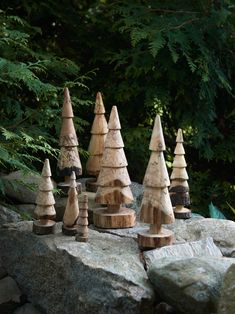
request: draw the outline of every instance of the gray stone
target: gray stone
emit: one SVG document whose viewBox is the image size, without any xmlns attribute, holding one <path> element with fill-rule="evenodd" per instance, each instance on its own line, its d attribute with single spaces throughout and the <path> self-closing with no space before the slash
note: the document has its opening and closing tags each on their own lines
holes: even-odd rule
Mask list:
<svg viewBox="0 0 235 314">
<path fill-rule="evenodd" d="M 224 278 L 221 291 L 221 296 L 219 301 L 218 310 L 218 314 L 234 314 L 235 310 L 235 264 L 234 264 L 230 266 L 225 275 Z"/>
<path fill-rule="evenodd" d="M 34 217 L 34 213 L 36 205 L 34 204 L 19 204 L 15 205 L 15 206 L 19 211 L 21 214 L 27 218 L 31 218 Z"/>
<path fill-rule="evenodd" d="M 18 303 L 20 303 L 20 297 L 22 293 L 21 292 L 18 287 L 16 281 L 15 283 L 14 279 L 9 276 L 6 277 L 0 280 L 0 304 L 6 303 L 12 301 Z"/>
<path fill-rule="evenodd" d="M 60 232 L 53 235 L 38 236 L 32 233 L 32 222 L 22 222 L 17 224 L 10 224 L 4 228 L 0 229 L 0 246 L 2 250 L 2 260 L 8 272 L 16 278 L 23 291 L 34 304 L 48 314 L 79 313 L 112 313 L 153 313 L 154 292 L 143 266 L 139 258 L 139 252 L 137 244 L 133 239 L 123 239 L 114 235 L 100 233 L 89 229 L 89 239 L 88 243 L 75 242 L 74 237 L 66 237 Z"/>
<path fill-rule="evenodd" d="M 180 244 L 173 245 L 160 248 L 148 251 L 143 252 L 145 262 L 148 269 L 152 264 L 157 264 L 159 259 L 165 257 L 177 257 L 184 258 L 206 256 L 222 257 L 222 254 L 218 247 L 215 245 L 212 238 L 208 238 L 202 240 Z"/>
<path fill-rule="evenodd" d="M 217 219 L 209 218 L 204 219 L 189 219 L 188 221 L 176 220 L 175 224 L 169 225 L 165 225 L 165 227 L 174 231 L 176 238 L 177 242 L 183 242 L 194 241 L 209 237 L 212 237 L 215 244 L 219 247 L 221 251 L 224 256 L 232 256 L 233 252 L 235 252 L 235 222 L 228 220 Z"/>
<path fill-rule="evenodd" d="M 138 218 L 140 213 L 140 208 L 143 196 L 143 185 L 136 182 L 131 182 L 131 183 L 130 187 L 133 195 L 134 200 L 133 203 L 125 205 L 128 207 L 134 209 L 136 212 Z"/>
<path fill-rule="evenodd" d="M 190 258 L 166 257 L 158 260 L 157 264 L 152 264 L 147 273 L 151 281 L 154 285 L 157 293 L 168 303 L 183 313 L 200 314 L 209 314 L 216 313 L 217 306 L 221 288 L 223 277 L 228 268 L 235 262 L 234 258 L 199 257 Z"/>
<path fill-rule="evenodd" d="M 36 309 L 32 304 L 28 303 L 25 304 L 19 308 L 14 311 L 13 314 L 41 314 L 41 312 Z"/>
<path fill-rule="evenodd" d="M 7 272 L 5 268 L 4 268 L 2 264 L 1 259 L 0 260 L 0 279 L 1 279 L 7 276 Z"/>
<path fill-rule="evenodd" d="M 21 216 L 19 214 L 12 210 L 1 205 L 0 206 L 0 225 L 7 224 L 5 223 L 17 222 L 21 220 Z"/>
</svg>

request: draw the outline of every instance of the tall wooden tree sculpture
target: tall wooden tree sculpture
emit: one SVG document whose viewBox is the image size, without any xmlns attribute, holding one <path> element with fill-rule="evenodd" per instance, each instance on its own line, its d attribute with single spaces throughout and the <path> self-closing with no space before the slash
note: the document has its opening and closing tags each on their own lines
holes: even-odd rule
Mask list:
<svg viewBox="0 0 235 314">
<path fill-rule="evenodd" d="M 80 196 L 79 203 L 80 208 L 79 215 L 77 231 L 77 234 L 75 238 L 77 242 L 87 242 L 88 240 L 88 198 L 87 194 L 83 194 Z"/>
<path fill-rule="evenodd" d="M 39 190 L 36 199 L 36 207 L 34 213 L 37 219 L 37 220 L 33 222 L 33 233 L 40 235 L 49 234 L 54 232 L 55 223 L 52 219 L 56 218 L 56 212 L 54 206 L 55 202 L 52 190 L 53 190 L 53 185 L 51 179 L 51 171 L 50 166 L 49 159 L 46 159 L 44 163 L 43 170 L 42 169 L 41 179 L 39 183 Z"/>
<path fill-rule="evenodd" d="M 99 91 L 96 96 L 96 102 L 94 111 L 95 115 L 91 131 L 92 136 L 89 144 L 88 151 L 90 154 L 86 166 L 86 170 L 88 174 L 95 177 L 95 179 L 87 180 L 86 185 L 86 190 L 92 192 L 97 192 L 97 178 L 99 174 L 104 150 L 104 145 L 106 137 L 108 130 L 107 122 L 105 116 L 105 110 L 101 94 Z"/>
<path fill-rule="evenodd" d="M 182 130 L 178 129 L 176 140 L 176 145 L 174 153 L 175 155 L 173 163 L 173 170 L 171 176 L 170 195 L 172 203 L 174 207 L 175 218 L 187 219 L 191 217 L 191 211 L 183 206 L 189 206 L 190 202 L 188 181 L 188 175 L 186 169 L 187 164 L 184 157 L 185 151 L 183 145 L 183 137 Z"/>
<path fill-rule="evenodd" d="M 73 111 L 69 92 L 68 88 L 65 88 L 64 93 L 64 100 L 62 112 L 62 125 L 59 142 L 60 147 L 60 155 L 58 160 L 57 169 L 59 176 L 64 177 L 64 182 L 58 183 L 58 188 L 60 188 L 67 193 L 70 185 L 70 177 L 73 171 L 75 172 L 76 176 L 82 175 L 82 168 L 78 151 L 77 147 L 78 145 L 78 141 L 76 133 L 73 122 Z"/>
<path fill-rule="evenodd" d="M 148 232 L 138 234 L 138 244 L 141 249 L 152 249 L 154 248 L 172 244 L 173 240 L 173 232 L 162 228 L 162 224 L 169 224 L 174 222 L 174 214 L 168 190 L 170 183 L 169 176 L 167 171 L 163 152 L 165 149 L 165 144 L 161 124 L 160 116 L 157 115 L 155 121 L 149 148 L 152 151 L 146 171 L 143 183 L 144 185 L 144 192 L 141 206 L 140 219 L 142 221 L 150 224 L 150 228 Z"/>
<path fill-rule="evenodd" d="M 74 171 L 73 171 L 70 178 L 70 187 L 68 193 L 68 197 L 66 207 L 63 218 L 62 232 L 66 235 L 72 236 L 76 234 L 77 232 L 77 223 L 79 212 L 78 196 L 77 189 L 76 176 Z"/>
<path fill-rule="evenodd" d="M 105 143 L 105 150 L 103 156 L 100 173 L 98 179 L 98 189 L 96 193 L 95 202 L 99 204 L 107 204 L 106 208 L 95 209 L 93 213 L 94 224 L 98 227 L 105 228 L 122 228 L 133 227 L 135 224 L 135 211 L 121 206 L 123 204 L 127 204 L 133 202 L 133 196 L 129 186 L 131 183 L 127 169 L 127 162 L 123 148 L 124 146 L 120 131 L 121 127 L 118 114 L 117 107 L 113 105 L 111 112 L 108 127 L 109 129 Z"/>
</svg>

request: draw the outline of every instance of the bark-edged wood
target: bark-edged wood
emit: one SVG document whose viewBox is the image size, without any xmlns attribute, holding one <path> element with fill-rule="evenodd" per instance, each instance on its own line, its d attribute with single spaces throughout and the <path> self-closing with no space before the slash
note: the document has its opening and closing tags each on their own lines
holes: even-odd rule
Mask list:
<svg viewBox="0 0 235 314">
<path fill-rule="evenodd" d="M 34 221 L 33 222 L 33 233 L 37 234 L 38 235 L 44 235 L 51 234 L 55 233 L 55 228 L 56 222 L 52 220 L 46 219 L 42 219 Z"/>
</svg>

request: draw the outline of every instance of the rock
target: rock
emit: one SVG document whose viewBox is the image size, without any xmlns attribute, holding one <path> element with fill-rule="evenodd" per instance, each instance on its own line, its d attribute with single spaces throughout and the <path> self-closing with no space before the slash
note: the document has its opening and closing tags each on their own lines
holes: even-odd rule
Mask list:
<svg viewBox="0 0 235 314">
<path fill-rule="evenodd" d="M 31 218 L 34 217 L 34 212 L 36 205 L 34 204 L 18 204 L 14 206 L 21 212 L 21 214 L 27 218 Z"/>
<path fill-rule="evenodd" d="M 218 310 L 218 314 L 234 314 L 235 308 L 235 264 L 234 264 L 230 266 L 225 275 L 224 278 L 221 291 L 221 296 L 219 301 Z"/>
<path fill-rule="evenodd" d="M 17 302 L 15 303 L 20 303 L 20 297 L 22 294 L 13 278 L 12 278 L 9 276 L 6 277 L 0 280 L 0 304 L 6 303 L 10 301 Z"/>
<path fill-rule="evenodd" d="M 147 268 L 148 268 L 153 264 L 154 264 L 158 263 L 158 259 L 165 257 L 173 257 L 171 256 L 183 258 L 190 257 L 211 256 L 218 257 L 222 257 L 222 254 L 218 247 L 215 245 L 212 238 L 208 238 L 202 240 L 180 244 L 162 247 L 162 248 L 152 250 L 143 252 L 144 258 Z"/>
<path fill-rule="evenodd" d="M 174 308 L 166 303 L 164 302 L 159 303 L 157 306 L 156 306 L 154 314 L 179 314 L 179 312 L 176 312 Z"/>
<path fill-rule="evenodd" d="M 138 218 L 140 213 L 140 208 L 143 196 L 143 185 L 136 182 L 131 182 L 131 183 L 130 187 L 133 195 L 134 200 L 133 203 L 129 204 L 126 204 L 126 207 L 134 209 L 136 212 Z"/>
<path fill-rule="evenodd" d="M 165 257 L 158 260 L 157 264 L 152 264 L 147 273 L 157 292 L 165 301 L 183 313 L 188 314 L 209 314 L 216 313 L 217 305 L 220 293 L 223 277 L 228 268 L 235 262 L 233 258 L 199 257 L 181 259 L 178 257 Z"/>
<path fill-rule="evenodd" d="M 21 216 L 19 214 L 12 210 L 1 205 L 0 206 L 0 225 L 7 224 L 5 223 L 17 222 L 21 220 Z"/>
<path fill-rule="evenodd" d="M 7 272 L 5 268 L 3 266 L 1 262 L 1 259 L 0 262 L 0 279 L 1 279 L 7 276 Z"/>
<path fill-rule="evenodd" d="M 232 256 L 233 252 L 235 252 L 235 222 L 227 220 L 208 218 L 203 219 L 189 219 L 188 221 L 176 220 L 175 224 L 169 225 L 165 225 L 165 227 L 170 229 L 174 231 L 176 238 L 177 242 L 194 241 L 199 240 L 205 238 L 212 237 L 214 242 L 219 248 L 224 256 Z"/>
<path fill-rule="evenodd" d="M 2 260 L 8 272 L 16 278 L 22 289 L 32 303 L 48 314 L 79 313 L 103 313 L 153 313 L 154 291 L 148 280 L 147 275 L 139 258 L 139 252 L 137 244 L 133 239 L 123 239 L 114 235 L 100 233 L 89 229 L 89 241 L 85 243 L 76 242 L 73 237 L 66 237 L 61 232 L 61 222 L 59 227 L 60 232 L 53 235 L 38 236 L 32 233 L 32 222 L 21 222 L 17 224 L 10 224 L 4 228 L 0 229 L 0 246 L 2 250 Z"/>
<path fill-rule="evenodd" d="M 42 313 L 38 311 L 32 304 L 28 303 L 25 304 L 19 308 L 14 311 L 13 314 L 38 314 Z"/>
</svg>

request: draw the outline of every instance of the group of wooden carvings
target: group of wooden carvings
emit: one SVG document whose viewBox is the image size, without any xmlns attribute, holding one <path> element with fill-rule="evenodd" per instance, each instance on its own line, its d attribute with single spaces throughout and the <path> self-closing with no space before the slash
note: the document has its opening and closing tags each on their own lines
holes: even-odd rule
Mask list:
<svg viewBox="0 0 235 314">
<path fill-rule="evenodd" d="M 127 162 L 124 151 L 124 145 L 120 130 L 121 130 L 117 107 L 113 105 L 108 123 L 105 117 L 105 110 L 101 94 L 98 91 L 94 110 L 95 116 L 91 130 L 91 138 L 88 150 L 89 156 L 86 166 L 86 172 L 94 177 L 86 182 L 86 190 L 95 192 L 95 202 L 103 207 L 93 209 L 93 220 L 96 227 L 109 229 L 116 228 L 129 228 L 134 226 L 136 222 L 135 210 L 123 206 L 133 202 L 133 196 L 130 187 L 131 183 L 127 169 Z M 151 249 L 172 244 L 174 236 L 172 231 L 162 228 L 162 224 L 170 224 L 174 222 L 175 218 L 186 219 L 191 217 L 191 211 L 183 206 L 190 205 L 188 178 L 186 167 L 182 130 L 178 130 L 174 154 L 173 169 L 170 183 L 163 152 L 166 150 L 160 117 L 158 114 L 155 120 L 149 147 L 151 154 L 143 182 L 144 190 L 140 214 L 140 221 L 150 224 L 149 231 L 138 234 L 138 242 L 140 249 Z M 81 193 L 81 185 L 76 180 L 76 176 L 82 175 L 82 168 L 77 147 L 78 141 L 73 122 L 73 111 L 69 91 L 65 87 L 62 115 L 62 125 L 59 142 L 60 148 L 57 168 L 59 176 L 64 177 L 64 182 L 59 183 L 58 187 L 68 194 L 67 203 L 64 213 L 62 231 L 65 235 L 74 235 L 77 241 L 86 242 L 88 238 L 88 197 L 86 193 Z M 54 219 L 56 214 L 54 206 L 53 187 L 49 160 L 45 159 L 41 180 L 39 184 L 39 190 L 36 201 L 35 215 L 37 219 L 33 223 L 33 232 L 37 234 L 46 234 L 54 232 L 55 224 Z"/>
</svg>

